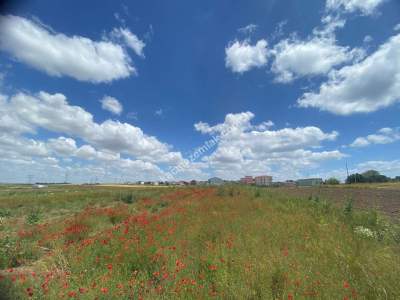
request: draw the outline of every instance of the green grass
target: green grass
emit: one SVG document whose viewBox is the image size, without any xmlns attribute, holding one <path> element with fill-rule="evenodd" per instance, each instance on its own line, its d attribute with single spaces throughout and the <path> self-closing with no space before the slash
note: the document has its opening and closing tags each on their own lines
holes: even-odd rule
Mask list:
<svg viewBox="0 0 400 300">
<path fill-rule="evenodd" d="M 63 188 L 51 195 L 20 191 L 13 195 L 1 195 L 0 206 L 5 213 L 1 232 L 2 252 L 4 273 L 0 283 L 4 299 L 59 299 L 63 298 L 96 299 L 203 299 L 213 297 L 217 299 L 400 299 L 400 230 L 374 211 L 358 212 L 348 202 L 344 208 L 333 207 L 323 199 L 312 197 L 308 200 L 288 197 L 278 189 L 264 189 L 230 186 L 215 188 L 197 188 L 126 190 L 99 188 L 78 189 L 78 192 L 63 192 Z M 41 211 L 37 220 L 36 211 Z"/>
</svg>

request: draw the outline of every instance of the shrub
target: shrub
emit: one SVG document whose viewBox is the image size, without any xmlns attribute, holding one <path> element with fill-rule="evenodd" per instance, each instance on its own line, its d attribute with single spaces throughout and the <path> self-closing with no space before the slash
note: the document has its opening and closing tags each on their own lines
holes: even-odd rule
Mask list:
<svg viewBox="0 0 400 300">
<path fill-rule="evenodd" d="M 340 183 L 341 182 L 337 179 L 332 177 L 332 178 L 327 179 L 325 182 L 325 184 L 332 185 L 339 185 Z"/>
</svg>

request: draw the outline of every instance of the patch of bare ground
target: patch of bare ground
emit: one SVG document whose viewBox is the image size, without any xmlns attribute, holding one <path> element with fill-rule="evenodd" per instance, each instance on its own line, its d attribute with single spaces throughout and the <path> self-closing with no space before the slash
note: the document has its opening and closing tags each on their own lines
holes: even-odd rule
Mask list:
<svg viewBox="0 0 400 300">
<path fill-rule="evenodd" d="M 354 207 L 358 209 L 377 209 L 394 221 L 400 222 L 400 189 L 396 188 L 391 189 L 389 188 L 373 188 L 369 187 L 363 188 L 358 186 L 354 188 L 350 187 L 280 187 L 279 189 L 289 196 L 294 196 L 303 198 L 307 198 L 311 196 L 317 196 L 322 199 L 333 201 L 337 206 L 342 206 L 350 199 L 352 199 Z"/>
</svg>

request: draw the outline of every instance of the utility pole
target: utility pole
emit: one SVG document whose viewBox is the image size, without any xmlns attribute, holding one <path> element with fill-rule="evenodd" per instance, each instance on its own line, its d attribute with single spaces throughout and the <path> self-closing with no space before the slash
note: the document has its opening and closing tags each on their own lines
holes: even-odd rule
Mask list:
<svg viewBox="0 0 400 300">
<path fill-rule="evenodd" d="M 32 184 L 33 175 L 31 174 L 30 174 L 27 176 L 28 180 L 28 184 Z"/>
</svg>

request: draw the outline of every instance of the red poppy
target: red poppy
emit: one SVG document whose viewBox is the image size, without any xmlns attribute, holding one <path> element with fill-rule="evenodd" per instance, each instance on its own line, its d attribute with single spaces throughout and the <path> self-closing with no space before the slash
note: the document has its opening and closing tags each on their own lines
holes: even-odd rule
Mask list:
<svg viewBox="0 0 400 300">
<path fill-rule="evenodd" d="M 215 265 L 210 265 L 209 268 L 209 270 L 214 271 L 218 270 L 217 269 L 217 266 Z"/>
<path fill-rule="evenodd" d="M 347 289 L 348 288 L 350 287 L 350 284 L 346 281 L 343 282 L 343 287 Z"/>
<path fill-rule="evenodd" d="M 69 293 L 68 291 L 68 296 L 71 297 L 76 297 L 76 292 L 74 291 L 70 291 Z"/>
</svg>

